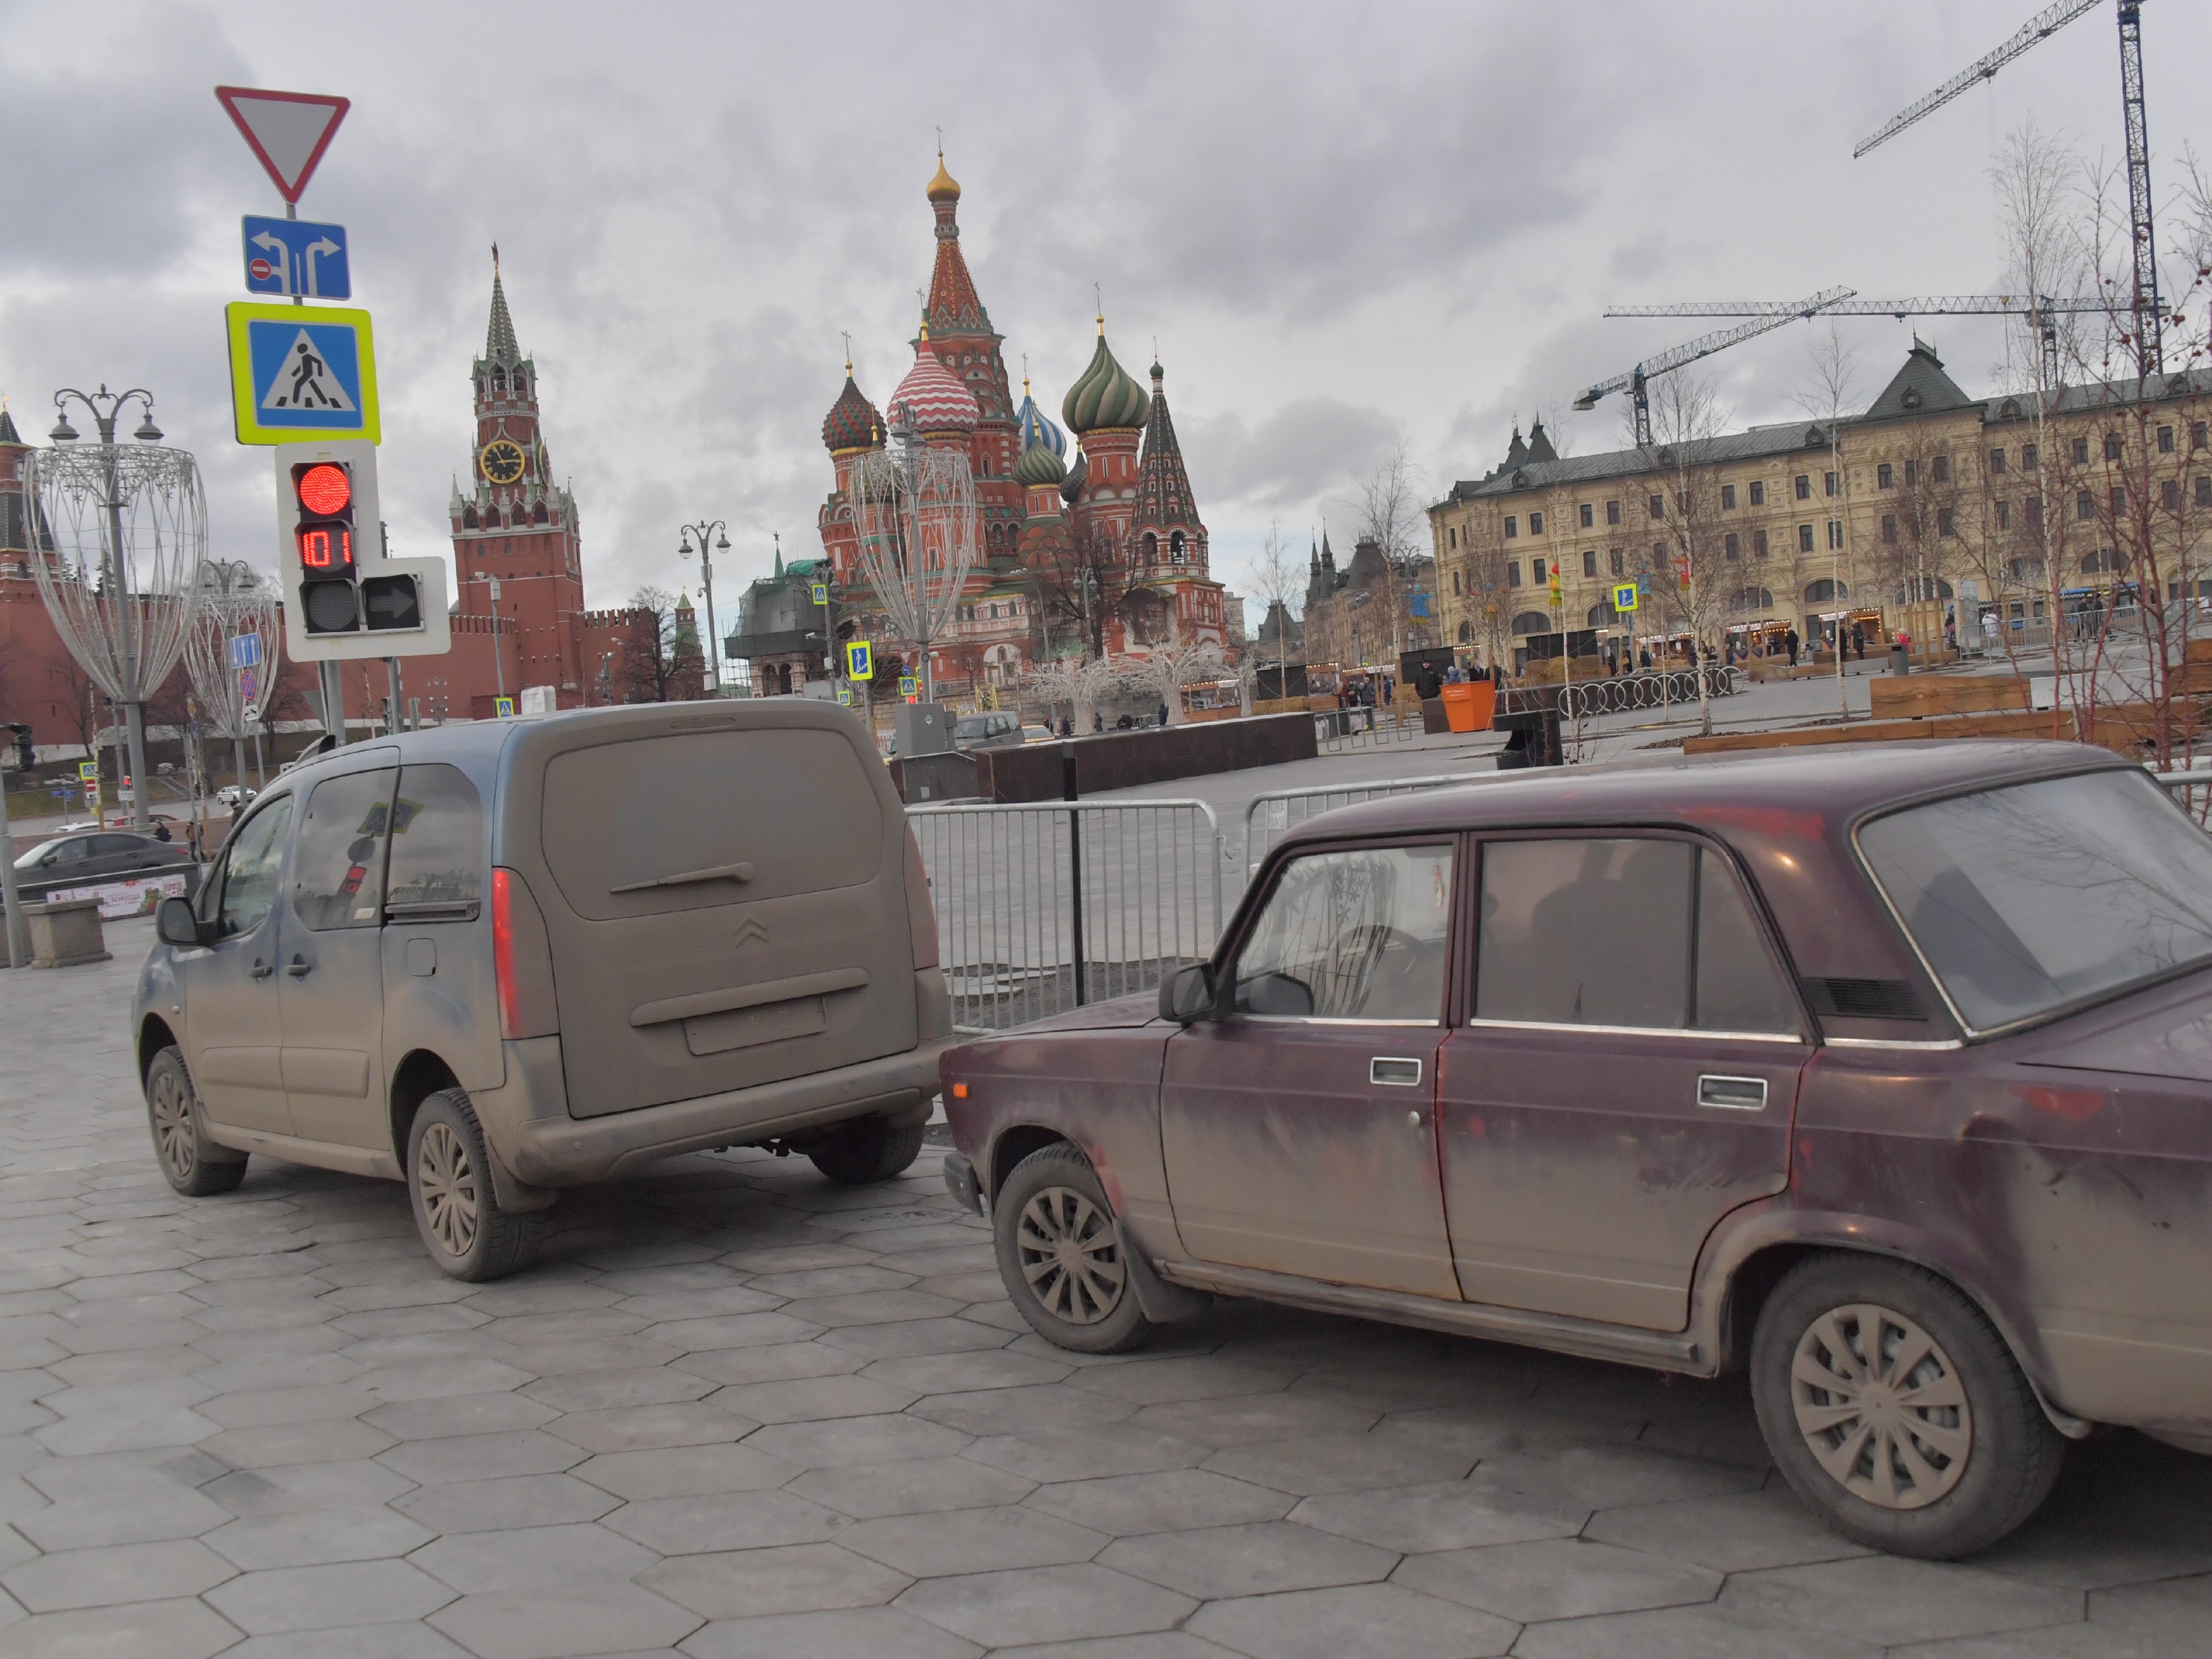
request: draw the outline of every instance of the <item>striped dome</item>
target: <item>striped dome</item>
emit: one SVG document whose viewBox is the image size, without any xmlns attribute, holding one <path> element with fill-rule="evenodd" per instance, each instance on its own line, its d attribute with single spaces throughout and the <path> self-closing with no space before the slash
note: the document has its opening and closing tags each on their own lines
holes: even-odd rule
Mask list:
<svg viewBox="0 0 2212 1659">
<path fill-rule="evenodd" d="M 1041 441 L 1031 444 L 1024 449 L 1012 467 L 1012 475 L 1016 482 L 1026 488 L 1038 488 L 1059 485 L 1064 478 L 1066 470 L 1060 455 L 1054 448 Z"/>
<path fill-rule="evenodd" d="M 1028 381 L 1024 380 L 1024 398 L 1018 411 L 1018 448 L 1024 453 L 1034 447 L 1043 447 L 1055 457 L 1065 460 L 1066 440 L 1063 429 L 1043 413 L 1029 393 Z"/>
<path fill-rule="evenodd" d="M 1149 398 L 1139 383 L 1122 368 L 1108 348 L 1102 319 L 1093 359 L 1064 399 L 1063 412 L 1068 428 L 1079 435 L 1103 428 L 1132 428 L 1143 427 L 1149 408 Z"/>
<path fill-rule="evenodd" d="M 928 344 L 926 326 L 917 344 L 915 364 L 885 402 L 890 418 L 896 423 L 902 406 L 910 410 L 915 428 L 921 432 L 973 432 L 980 419 L 980 408 L 974 396 L 944 365 Z"/>
</svg>

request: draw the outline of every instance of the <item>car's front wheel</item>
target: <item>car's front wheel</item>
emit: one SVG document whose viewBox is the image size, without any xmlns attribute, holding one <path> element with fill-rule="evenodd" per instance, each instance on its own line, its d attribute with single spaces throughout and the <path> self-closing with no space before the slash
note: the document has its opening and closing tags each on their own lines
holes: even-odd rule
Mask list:
<svg viewBox="0 0 2212 1659">
<path fill-rule="evenodd" d="M 1158 1328 L 1142 1311 L 1101 1182 L 1087 1160 L 1074 1146 L 1061 1142 L 1035 1152 L 1018 1164 L 992 1201 L 994 1242 L 1000 1276 L 1016 1308 L 1037 1333 L 1060 1347 L 1088 1353 L 1119 1352 L 1144 1346 Z"/>
<path fill-rule="evenodd" d="M 543 1227 L 539 1214 L 508 1212 L 499 1206 L 491 1175 L 490 1155 L 479 1125 L 463 1091 L 449 1088 L 428 1096 L 417 1110 L 408 1136 L 407 1182 L 418 1231 L 433 1261 L 449 1276 L 471 1283 L 497 1279 L 526 1266 L 535 1252 Z"/>
<path fill-rule="evenodd" d="M 1836 1254 L 1803 1262 L 1782 1279 L 1761 1311 L 1753 1344 L 1751 1384 L 1764 1437 L 1783 1474 L 1800 1497 L 1849 1538 L 1893 1553 L 1933 1559 L 1955 1559 L 1989 1546 L 2024 1522 L 2045 1498 L 2060 1469 L 2064 1440 L 2051 1425 L 2000 1334 L 1975 1304 L 1948 1281 L 1918 1267 L 1869 1257 Z"/>
<path fill-rule="evenodd" d="M 216 1146 L 204 1135 L 200 1105 L 179 1049 L 167 1045 L 157 1054 L 149 1067 L 144 1085 L 151 1135 L 165 1178 L 177 1193 L 189 1196 L 208 1196 L 234 1190 L 246 1173 L 247 1156 Z"/>
</svg>

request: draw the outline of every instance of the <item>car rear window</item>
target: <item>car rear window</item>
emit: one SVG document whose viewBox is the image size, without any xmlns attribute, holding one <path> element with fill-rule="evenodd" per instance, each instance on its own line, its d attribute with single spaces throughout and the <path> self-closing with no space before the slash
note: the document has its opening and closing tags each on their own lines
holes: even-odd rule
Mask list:
<svg viewBox="0 0 2212 1659">
<path fill-rule="evenodd" d="M 1996 1030 L 2212 959 L 2212 840 L 2143 772 L 2113 770 L 1980 791 L 1909 808 L 1864 824 L 1857 840 L 1871 872 L 1965 1023 L 1977 1033 Z"/>
</svg>

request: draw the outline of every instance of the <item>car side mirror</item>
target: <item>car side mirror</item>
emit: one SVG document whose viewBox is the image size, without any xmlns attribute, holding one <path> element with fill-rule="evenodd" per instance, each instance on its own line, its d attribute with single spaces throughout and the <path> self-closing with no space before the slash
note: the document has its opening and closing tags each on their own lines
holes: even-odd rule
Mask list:
<svg viewBox="0 0 2212 1659">
<path fill-rule="evenodd" d="M 156 915 L 156 935 L 163 943 L 181 946 L 195 946 L 206 942 L 202 934 L 202 927 L 189 900 L 172 896 L 164 899 L 158 907 Z"/>
<path fill-rule="evenodd" d="M 1161 982 L 1159 993 L 1159 1018 L 1185 1025 L 1216 1017 L 1217 996 L 1213 967 L 1209 962 L 1181 967 Z"/>
<path fill-rule="evenodd" d="M 58 855 L 55 854 L 47 854 L 39 860 L 39 868 L 52 868 L 58 862 Z"/>
</svg>

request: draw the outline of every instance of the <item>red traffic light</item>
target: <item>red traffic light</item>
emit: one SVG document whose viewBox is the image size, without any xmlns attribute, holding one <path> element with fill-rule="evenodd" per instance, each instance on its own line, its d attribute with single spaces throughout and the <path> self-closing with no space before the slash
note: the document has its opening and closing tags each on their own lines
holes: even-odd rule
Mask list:
<svg viewBox="0 0 2212 1659">
<path fill-rule="evenodd" d="M 311 465 L 295 476 L 295 489 L 299 502 L 307 512 L 320 516 L 334 516 L 343 512 L 351 504 L 353 491 L 347 469 L 330 462 Z"/>
</svg>

